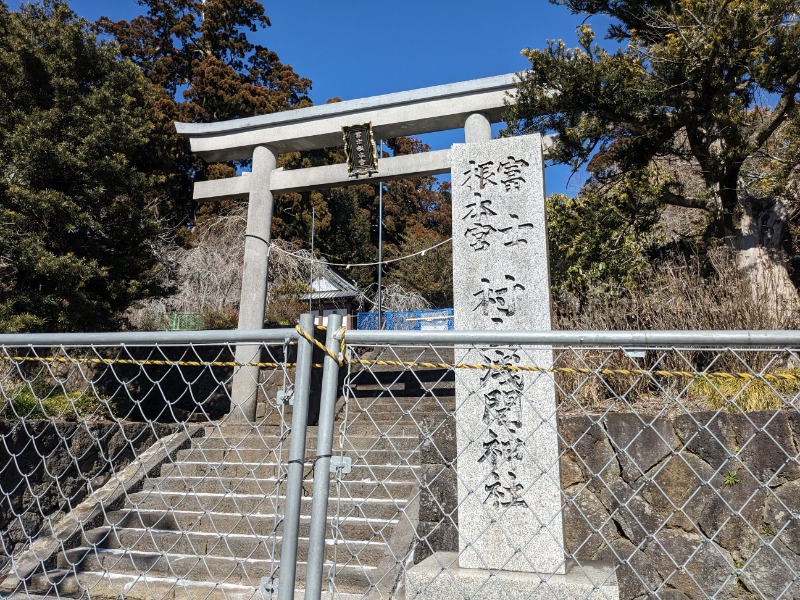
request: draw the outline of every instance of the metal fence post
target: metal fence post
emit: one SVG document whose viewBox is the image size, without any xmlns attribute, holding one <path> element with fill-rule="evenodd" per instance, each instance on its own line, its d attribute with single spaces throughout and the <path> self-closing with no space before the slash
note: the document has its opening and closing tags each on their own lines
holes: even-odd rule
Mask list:
<svg viewBox="0 0 800 600">
<path fill-rule="evenodd" d="M 311 343 L 300 337 L 298 344 L 289 456 L 287 471 L 286 503 L 283 525 L 278 596 L 279 600 L 293 600 L 296 571 L 296 564 L 306 440 L 312 355 Z M 313 338 L 314 334 L 314 317 L 310 312 L 300 316 L 300 328 Z"/>
<path fill-rule="evenodd" d="M 325 548 L 325 534 L 327 526 L 327 508 L 329 496 L 330 472 L 335 412 L 337 398 L 339 364 L 330 354 L 336 355 L 339 351 L 339 342 L 335 337 L 341 327 L 342 319 L 341 315 L 329 315 L 326 343 L 330 355 L 325 355 L 320 406 L 320 412 L 314 472 L 310 531 L 306 581 L 306 600 L 319 600 L 321 594 L 322 576 Z"/>
</svg>

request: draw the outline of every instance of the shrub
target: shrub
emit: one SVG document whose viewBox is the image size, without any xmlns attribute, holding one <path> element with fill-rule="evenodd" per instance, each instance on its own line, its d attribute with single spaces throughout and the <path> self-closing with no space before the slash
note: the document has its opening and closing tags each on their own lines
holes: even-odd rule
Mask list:
<svg viewBox="0 0 800 600">
<path fill-rule="evenodd" d="M 0 404 L 0 413 L 4 418 L 13 420 L 20 419 L 56 419 L 70 421 L 109 418 L 115 411 L 115 404 L 108 399 L 94 395 L 88 390 L 84 392 L 79 391 L 67 392 L 60 391 L 54 387 L 49 394 L 37 395 L 31 385 L 23 383 L 7 393 Z"/>
<path fill-rule="evenodd" d="M 231 309 L 209 309 L 205 310 L 201 313 L 201 317 L 203 324 L 203 328 L 207 330 L 212 330 L 235 329 L 238 324 L 238 311 Z"/>
<path fill-rule="evenodd" d="M 747 411 L 772 410 L 782 408 L 800 394 L 800 382 L 796 381 L 782 380 L 744 379 L 698 378 L 692 382 L 689 391 L 691 395 L 702 399 L 715 409 L 723 407 L 732 412 Z M 800 371 L 776 370 L 774 374 L 780 374 L 797 376 Z"/>
</svg>

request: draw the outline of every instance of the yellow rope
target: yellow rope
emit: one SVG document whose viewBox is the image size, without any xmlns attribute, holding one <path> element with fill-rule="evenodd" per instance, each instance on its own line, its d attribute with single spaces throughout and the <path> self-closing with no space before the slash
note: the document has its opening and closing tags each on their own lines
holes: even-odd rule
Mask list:
<svg viewBox="0 0 800 600">
<path fill-rule="evenodd" d="M 800 382 L 800 376 L 789 373 L 767 373 L 763 374 L 745 373 L 678 371 L 634 369 L 623 369 L 556 367 L 548 368 L 529 365 L 518 365 L 463 363 L 452 364 L 444 363 L 405 361 L 353 359 L 347 362 L 367 367 L 376 366 L 391 366 L 407 368 L 424 368 L 486 370 L 521 372 L 556 373 L 579 375 L 607 376 L 611 375 L 676 377 L 690 379 L 706 378 L 711 379 L 785 381 Z M 175 361 L 155 359 L 125 359 L 9 356 L 2 356 L 2 360 L 8 362 L 37 362 L 67 364 L 86 364 L 197 367 L 231 367 L 288 368 L 295 367 L 297 363 L 258 362 L 240 363 L 233 361 Z M 343 357 L 345 349 L 344 337 L 342 337 L 339 356 L 298 328 L 298 333 L 303 337 L 321 349 L 341 366 L 345 364 Z M 323 368 L 322 364 L 314 363 L 312 368 Z"/>
<path fill-rule="evenodd" d="M 340 346 L 342 350 L 342 354 L 338 356 L 332 351 L 328 349 L 325 345 L 316 340 L 314 337 L 307 333 L 298 325 L 296 325 L 295 329 L 300 336 L 316 346 L 334 360 L 341 368 L 344 364 L 343 356 L 344 342 L 344 337 L 342 334 L 342 340 Z M 345 331 L 344 326 L 341 331 Z"/>
<path fill-rule="evenodd" d="M 69 364 L 100 364 L 111 365 L 115 364 L 130 365 L 137 365 L 207 367 L 257 367 L 262 368 L 295 367 L 295 363 L 258 362 L 240 363 L 233 361 L 175 361 L 155 359 L 115 359 L 91 358 L 46 357 L 1 356 L 3 361 L 10 362 L 39 362 Z"/>
<path fill-rule="evenodd" d="M 340 343 L 340 358 L 339 367 L 343 366 L 343 361 L 345 356 L 346 342 L 345 337 L 346 331 L 346 327 L 342 326 L 339 331 Z"/>
<path fill-rule="evenodd" d="M 563 367 L 546 368 L 529 365 L 475 364 L 460 363 L 456 364 L 384 360 L 361 360 L 350 361 L 365 366 L 395 366 L 409 368 L 426 368 L 491 370 L 521 372 L 555 373 L 593 375 L 614 375 L 635 376 L 650 375 L 666 377 L 679 377 L 691 379 L 703 378 L 734 379 L 752 380 L 759 379 L 800 382 L 800 376 L 792 374 L 776 373 L 757 374 L 747 373 L 709 372 L 679 371 L 632 369 L 610 369 L 602 368 L 598 369 Z"/>
</svg>

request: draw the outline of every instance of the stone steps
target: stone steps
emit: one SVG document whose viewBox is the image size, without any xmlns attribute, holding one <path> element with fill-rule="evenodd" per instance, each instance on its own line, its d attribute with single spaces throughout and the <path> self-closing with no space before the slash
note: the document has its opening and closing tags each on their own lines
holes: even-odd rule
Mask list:
<svg viewBox="0 0 800 600">
<path fill-rule="evenodd" d="M 235 598 L 264 600 L 258 589 L 261 578 L 279 576 L 286 466 L 290 441 L 291 406 L 272 412 L 258 426 L 236 425 L 208 426 L 202 436 L 144 480 L 140 491 L 127 495 L 125 506 L 107 513 L 103 524 L 85 532 L 77 545 L 57 556 L 50 591 L 61 597 L 112 598 Z M 412 545 L 420 483 L 420 423 L 443 420 L 448 416 L 447 384 L 440 373 L 419 374 L 404 371 L 397 376 L 376 367 L 376 373 L 365 373 L 352 383 L 358 398 L 350 398 L 343 449 L 339 448 L 344 406 L 340 398 L 334 439 L 334 454 L 341 452 L 353 461 L 350 474 L 332 474 L 326 536 L 325 561 L 336 559 L 336 598 L 390 598 Z M 296 595 L 302 599 L 308 549 L 313 465 L 317 436 L 316 427 L 308 428 L 299 527 Z M 443 398 L 435 398 L 424 388 L 436 386 Z M 333 564 L 326 562 L 324 577 Z"/>
<path fill-rule="evenodd" d="M 445 418 L 454 414 L 444 411 L 421 411 L 415 410 L 405 411 L 368 408 L 360 412 L 351 412 L 348 416 L 348 425 L 359 419 L 380 424 L 390 424 L 401 422 L 411 424 L 420 423 L 425 417 L 438 418 Z"/>
<path fill-rule="evenodd" d="M 264 600 L 268 595 L 263 595 L 258 586 L 224 583 L 190 581 L 175 577 L 158 577 L 151 575 L 138 575 L 92 572 L 84 571 L 77 578 L 72 571 L 53 570 L 48 573 L 49 581 L 45 575 L 37 575 L 29 582 L 28 593 L 10 595 L 8 600 L 49 600 L 56 597 L 83 598 L 87 599 L 106 600 L 113 598 L 125 598 L 129 600 L 151 600 L 157 598 L 167 598 L 171 600 Z M 338 590 L 334 593 L 323 591 L 320 597 L 324 600 L 360 600 L 379 596 L 349 593 Z M 304 600 L 304 590 L 298 588 L 295 593 L 295 600 Z"/>
<path fill-rule="evenodd" d="M 452 402 L 442 400 L 443 405 L 435 404 L 424 406 L 419 406 L 412 404 L 408 406 L 400 406 L 391 398 L 375 400 L 370 399 L 348 407 L 348 422 L 358 416 L 368 416 L 376 422 L 393 422 L 400 418 L 415 417 L 418 421 L 424 416 L 432 417 L 447 416 L 453 416 L 453 407 L 446 406 Z M 277 419 L 272 420 L 268 417 L 265 425 L 278 428 L 282 423 Z M 342 408 L 337 418 L 337 425 L 340 425 L 344 416 L 344 411 Z M 291 414 L 287 414 L 284 419 L 291 422 Z"/>
<path fill-rule="evenodd" d="M 203 462 L 199 461 L 162 465 L 160 474 L 162 478 L 171 477 L 204 477 L 263 480 L 267 479 L 272 480 L 278 475 L 285 475 L 286 469 L 286 463 L 269 462 L 261 463 L 242 463 L 230 464 L 219 462 Z M 370 480 L 381 481 L 388 480 L 400 482 L 404 481 L 415 482 L 419 480 L 419 466 L 403 464 L 393 465 L 370 465 L 357 460 L 352 466 L 352 472 L 341 477 L 346 481 L 359 481 Z M 312 462 L 308 461 L 306 465 L 306 471 L 310 471 Z M 349 457 L 358 458 L 349 453 L 344 453 Z M 306 482 L 311 483 L 310 477 Z"/>
<path fill-rule="evenodd" d="M 42 575 L 34 576 L 29 585 L 27 593 L 10 595 L 9 600 L 24 600 L 60 598 L 80 598 L 96 600 L 123 598 L 130 600 L 150 600 L 163 598 L 173 600 L 264 600 L 270 595 L 262 593 L 257 585 L 193 581 L 176 577 L 162 577 L 150 574 L 135 575 L 130 574 L 82 571 L 78 577 L 70 570 L 52 570 L 47 575 L 50 579 Z M 320 597 L 324 600 L 359 600 L 383 597 L 377 593 L 365 594 L 361 591 L 349 592 L 338 588 L 334 593 L 323 591 Z M 295 600 L 303 600 L 305 591 L 301 588 L 295 588 Z"/>
<path fill-rule="evenodd" d="M 346 435 L 357 435 L 362 436 L 375 435 L 400 436 L 415 435 L 419 435 L 424 420 L 420 417 L 416 420 L 409 419 L 395 420 L 388 422 L 381 421 L 377 422 L 370 418 L 365 416 L 356 416 L 351 418 L 348 422 L 346 431 Z M 425 422 L 443 422 L 448 419 L 444 416 L 438 416 L 430 420 L 426 419 Z"/>
<path fill-rule="evenodd" d="M 365 414 L 361 415 L 351 416 L 347 424 L 346 435 L 381 435 L 394 436 L 419 435 L 424 423 L 430 424 L 443 423 L 449 418 L 443 414 L 430 417 L 422 415 L 410 416 L 386 420 L 382 419 L 377 420 Z"/>
<path fill-rule="evenodd" d="M 276 457 L 276 453 L 272 452 L 265 453 L 261 450 L 235 449 L 227 450 L 220 448 L 207 449 L 199 448 L 178 451 L 176 462 L 199 462 L 256 463 L 269 459 L 271 463 Z M 419 459 L 417 450 L 362 450 L 356 455 L 367 464 L 385 465 L 390 464 L 417 464 Z M 288 448 L 280 456 L 288 460 Z M 346 452 L 349 456 L 354 456 L 354 451 Z M 313 453 L 306 458 L 313 459 Z"/>
<path fill-rule="evenodd" d="M 284 439 L 275 435 L 254 435 L 245 437 L 233 435 L 221 435 L 216 432 L 199 440 L 194 446 L 199 449 L 208 450 L 222 449 L 227 450 L 248 450 L 273 451 L 280 446 L 284 450 L 288 449 L 290 442 L 288 434 Z M 397 450 L 412 451 L 419 447 L 419 436 L 371 437 L 355 436 L 344 439 L 344 447 L 346 451 L 352 450 L 362 452 L 369 450 Z M 317 435 L 310 427 L 306 437 L 306 455 L 312 455 L 317 443 Z M 334 441 L 338 444 L 338 435 L 334 434 Z"/>
<path fill-rule="evenodd" d="M 194 600 L 200 598 L 211 600 L 263 600 L 263 596 L 257 586 L 197 581 L 189 581 L 175 577 L 158 577 L 150 575 L 140 575 L 84 571 L 77 575 L 71 570 L 51 570 L 46 575 L 37 575 L 28 584 L 28 594 L 15 595 L 10 598 L 26 599 L 35 594 L 43 597 L 81 598 L 103 600 L 114 598 L 124 598 L 132 600 L 151 600 L 155 598 L 167 598 L 175 600 Z"/>
<path fill-rule="evenodd" d="M 197 477 L 183 477 L 162 478 L 148 481 L 142 491 L 149 492 L 207 494 L 247 494 L 262 495 L 274 494 L 279 484 L 278 479 L 253 479 L 221 478 L 205 476 Z M 348 497 L 380 498 L 397 497 L 411 497 L 418 484 L 414 481 L 397 482 L 393 481 L 358 480 L 351 479 L 348 474 L 340 480 L 339 485 L 343 488 L 342 493 Z M 310 493 L 313 486 L 313 480 L 306 480 L 303 487 Z M 285 481 L 280 481 L 280 489 L 285 492 Z"/>
<path fill-rule="evenodd" d="M 271 560 L 280 561 L 282 540 L 279 536 L 186 531 L 173 531 L 148 528 L 119 528 L 104 526 L 84 532 L 81 548 L 86 552 L 97 550 L 115 550 L 132 548 L 145 553 L 158 553 L 229 558 Z M 326 543 L 326 560 L 333 560 L 335 553 L 346 545 L 347 554 L 367 563 L 379 562 L 384 553 L 384 544 L 380 541 L 347 541 L 330 539 Z M 308 536 L 298 538 L 298 560 L 306 560 L 308 553 Z M 59 558 L 61 568 L 70 568 L 81 553 L 71 555 L 67 552 Z"/>
<path fill-rule="evenodd" d="M 135 493 L 129 496 L 129 506 L 139 509 L 222 512 L 249 515 L 266 511 L 273 512 L 276 504 L 276 499 L 262 494 L 214 493 L 192 494 L 184 492 L 166 492 L 152 491 Z M 368 518 L 390 519 L 402 511 L 408 500 L 399 498 L 345 497 L 341 498 L 331 497 L 329 501 L 329 511 L 338 511 L 345 514 L 358 515 Z M 310 512 L 312 498 L 304 497 L 301 501 L 301 511 Z M 285 506 L 285 496 L 277 497 L 277 505 L 281 507 Z"/>
<path fill-rule="evenodd" d="M 391 424 L 400 421 L 405 420 L 410 423 L 418 423 L 424 418 L 445 418 L 453 414 L 440 410 L 403 410 L 388 408 L 376 408 L 368 407 L 359 412 L 350 411 L 348 418 L 348 423 L 352 423 L 357 418 L 367 419 L 372 422 L 380 424 Z"/>
<path fill-rule="evenodd" d="M 340 426 L 345 427 L 346 436 L 375 437 L 391 437 L 398 436 L 402 437 L 419 436 L 422 422 L 443 422 L 455 414 L 451 412 L 415 412 L 404 414 L 396 413 L 379 409 L 371 410 L 360 412 L 350 411 L 346 425 L 338 420 L 334 438 L 334 447 L 337 448 Z M 312 452 L 316 445 L 307 446 L 307 452 Z M 284 447 L 288 448 L 289 443 L 288 438 L 284 443 Z"/>
<path fill-rule="evenodd" d="M 128 549 L 75 548 L 59 555 L 57 568 L 83 574 L 82 572 L 140 574 L 165 578 L 171 577 L 200 582 L 204 581 L 240 585 L 255 585 L 264 577 L 271 577 L 278 563 L 270 559 L 211 556 L 199 556 L 195 554 L 183 554 L 160 551 L 150 552 Z M 354 563 L 350 565 L 337 565 L 336 572 L 337 587 L 350 591 L 368 588 L 372 582 L 380 579 L 377 566 Z M 306 563 L 298 560 L 296 581 L 301 582 L 305 579 Z"/>
<path fill-rule="evenodd" d="M 154 529 L 162 531 L 213 533 L 218 535 L 237 534 L 261 536 L 273 531 L 282 516 L 268 513 L 247 515 L 198 511 L 170 511 L 127 508 L 123 510 L 109 512 L 106 521 L 108 525 L 120 528 L 145 529 Z M 398 523 L 402 517 L 387 519 L 349 517 L 343 522 L 336 525 L 346 539 L 373 541 L 388 538 L 392 530 Z M 310 528 L 310 515 L 301 515 L 299 527 L 299 536 L 308 537 Z M 332 537 L 331 528 L 336 522 L 335 515 L 328 517 L 327 538 Z"/>
</svg>

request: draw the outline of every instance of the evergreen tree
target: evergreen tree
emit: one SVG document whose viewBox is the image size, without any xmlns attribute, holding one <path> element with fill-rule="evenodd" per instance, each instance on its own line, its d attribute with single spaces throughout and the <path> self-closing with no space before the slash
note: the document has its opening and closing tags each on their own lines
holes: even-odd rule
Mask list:
<svg viewBox="0 0 800 600">
<path fill-rule="evenodd" d="M 560 40 L 541 50 L 524 50 L 532 65 L 519 81 L 518 102 L 511 110 L 512 129 L 518 132 L 535 131 L 559 133 L 558 141 L 549 156 L 552 162 L 588 167 L 592 184 L 632 178 L 640 181 L 648 173 L 654 173 L 655 196 L 661 204 L 706 213 L 708 222 L 707 238 L 726 243 L 735 251 L 737 265 L 754 291 L 771 290 L 782 311 L 798 308 L 798 295 L 787 268 L 787 254 L 794 254 L 789 224 L 797 212 L 797 194 L 785 186 L 762 187 L 752 184 L 770 151 L 768 147 L 778 130 L 797 117 L 800 94 L 800 2 L 792 0 L 552 0 L 576 12 L 611 17 L 610 37 L 626 47 L 611 53 L 594 43 L 594 34 L 588 25 L 581 26 L 578 48 L 569 48 Z M 783 174 L 797 173 L 796 155 L 785 152 L 776 160 L 795 160 Z M 693 178 L 701 185 L 686 185 Z"/>
<path fill-rule="evenodd" d="M 547 198 L 548 238 L 550 257 L 550 270 L 554 296 L 559 301 L 566 301 L 579 310 L 585 302 L 609 300 L 630 294 L 650 276 L 652 255 L 666 240 L 658 227 L 659 213 L 651 176 L 645 174 L 639 181 L 631 177 L 612 186 L 587 185 L 575 199 L 562 194 L 553 194 Z"/>
<path fill-rule="evenodd" d="M 446 240 L 451 236 L 451 221 L 452 213 L 449 184 L 441 184 L 433 177 L 420 177 L 390 182 L 384 195 L 386 217 L 385 222 L 384 239 L 389 241 L 384 254 L 389 259 L 417 254 Z M 400 284 L 404 289 L 418 292 L 434 307 L 452 307 L 452 247 L 447 243 L 423 254 L 388 264 L 386 270 L 386 282 Z M 389 141 L 389 146 L 395 155 L 400 155 L 428 151 L 428 147 L 415 138 L 402 137 Z"/>
<path fill-rule="evenodd" d="M 95 331 L 120 327 L 119 314 L 135 300 L 159 292 L 155 279 L 157 265 L 152 248 L 160 229 L 149 207 L 154 165 L 151 149 L 155 136 L 151 115 L 155 99 L 150 85 L 132 63 L 120 59 L 115 45 L 98 41 L 86 22 L 78 18 L 62 0 L 43 0 L 12 12 L 0 2 L 0 161 L 0 331 Z"/>
<path fill-rule="evenodd" d="M 233 165 L 208 165 L 191 154 L 187 142 L 175 133 L 174 122 L 211 122 L 258 115 L 310 105 L 307 94 L 312 82 L 298 76 L 290 66 L 281 63 L 276 53 L 249 40 L 247 34 L 271 25 L 259 0 L 137 0 L 147 13 L 128 21 L 113 21 L 103 16 L 97 23 L 97 30 L 112 37 L 119 43 L 123 55 L 133 60 L 158 90 L 157 117 L 165 144 L 156 150 L 162 161 L 161 175 L 165 200 L 171 203 L 170 214 L 180 222 L 191 219 L 193 181 L 231 176 L 235 173 Z"/>
</svg>

